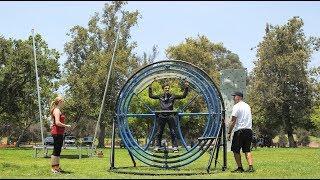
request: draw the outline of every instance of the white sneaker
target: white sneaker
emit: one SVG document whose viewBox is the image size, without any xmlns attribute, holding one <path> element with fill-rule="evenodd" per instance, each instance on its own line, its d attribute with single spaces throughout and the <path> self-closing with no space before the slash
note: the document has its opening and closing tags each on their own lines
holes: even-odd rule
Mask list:
<svg viewBox="0 0 320 180">
<path fill-rule="evenodd" d="M 173 152 L 179 152 L 178 147 L 173 147 Z"/>
<path fill-rule="evenodd" d="M 159 151 L 159 147 L 157 145 L 154 149 L 154 151 L 157 151 L 155 152 Z"/>
<path fill-rule="evenodd" d="M 60 174 L 61 172 L 55 169 L 51 169 L 51 172 L 54 174 Z"/>
</svg>

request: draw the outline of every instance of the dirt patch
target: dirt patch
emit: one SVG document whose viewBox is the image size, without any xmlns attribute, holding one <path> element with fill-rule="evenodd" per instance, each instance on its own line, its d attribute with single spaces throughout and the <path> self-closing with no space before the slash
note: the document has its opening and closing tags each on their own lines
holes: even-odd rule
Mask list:
<svg viewBox="0 0 320 180">
<path fill-rule="evenodd" d="M 15 147 L 15 145 L 10 145 L 0 144 L 0 148 L 4 148 Z"/>
<path fill-rule="evenodd" d="M 308 146 L 314 148 L 319 148 L 320 147 L 320 143 L 314 142 L 310 142 Z"/>
</svg>

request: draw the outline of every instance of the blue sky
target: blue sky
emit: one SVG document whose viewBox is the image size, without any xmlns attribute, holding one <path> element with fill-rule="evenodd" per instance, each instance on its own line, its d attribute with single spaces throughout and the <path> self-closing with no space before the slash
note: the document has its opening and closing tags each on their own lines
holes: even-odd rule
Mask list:
<svg viewBox="0 0 320 180">
<path fill-rule="evenodd" d="M 282 25 L 294 16 L 300 16 L 304 21 L 304 31 L 307 36 L 315 36 L 320 37 L 320 2 L 315 2 L 311 1 L 307 2 L 285 1 L 281 2 L 271 1 L 262 2 L 254 1 L 217 2 L 203 1 L 202 2 L 178 1 L 174 2 L 162 1 L 149 2 L 145 1 L 135 2 L 129 1 L 125 8 L 128 10 L 139 10 L 143 17 L 138 21 L 138 25 L 132 29 L 132 40 L 137 42 L 138 46 L 135 51 L 138 55 L 142 55 L 144 51 L 148 53 L 152 53 L 152 46 L 156 44 L 159 48 L 158 60 L 166 59 L 165 50 L 169 45 L 176 45 L 184 41 L 186 37 L 196 37 L 198 34 L 205 35 L 212 41 L 217 43 L 222 42 L 226 48 L 239 55 L 240 59 L 244 66 L 250 72 L 254 66 L 253 62 L 255 58 L 256 51 L 249 49 L 255 46 L 261 41 L 264 34 L 265 26 L 267 22 L 273 25 Z M 22 2 L 11 2 L 0 2 L 0 17 L 1 23 L 0 32 L 5 38 L 26 39 L 31 33 L 31 29 L 35 28 L 36 33 L 41 34 L 47 42 L 50 48 L 54 48 L 63 53 L 64 44 L 68 41 L 68 36 L 66 35 L 73 26 L 78 25 L 86 27 L 89 19 L 95 12 L 102 12 L 104 5 L 107 1 L 95 1 L 45 2 L 38 1 Z M 312 56 L 310 66 L 320 65 L 320 53 L 318 52 Z M 65 61 L 66 57 L 63 55 L 59 61 L 61 64 Z"/>
</svg>

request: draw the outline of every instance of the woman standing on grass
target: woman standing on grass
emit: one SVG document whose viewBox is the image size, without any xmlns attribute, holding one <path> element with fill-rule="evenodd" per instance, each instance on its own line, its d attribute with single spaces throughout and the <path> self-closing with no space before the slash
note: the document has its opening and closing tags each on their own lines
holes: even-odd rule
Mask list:
<svg viewBox="0 0 320 180">
<path fill-rule="evenodd" d="M 54 99 L 55 100 L 51 103 L 50 114 L 52 118 L 51 133 L 51 134 L 54 140 L 54 147 L 53 152 L 51 158 L 51 163 L 52 169 L 51 169 L 53 173 L 59 173 L 63 171 L 60 167 L 60 155 L 63 143 L 63 137 L 65 129 L 65 127 L 71 127 L 71 125 L 64 124 L 65 122 L 65 115 L 63 115 L 59 109 L 63 107 L 64 101 L 62 97 L 59 96 Z"/>
</svg>

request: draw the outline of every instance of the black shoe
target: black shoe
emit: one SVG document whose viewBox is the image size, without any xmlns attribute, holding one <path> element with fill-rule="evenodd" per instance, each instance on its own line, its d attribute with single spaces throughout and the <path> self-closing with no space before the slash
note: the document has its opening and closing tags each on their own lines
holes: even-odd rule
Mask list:
<svg viewBox="0 0 320 180">
<path fill-rule="evenodd" d="M 252 168 L 254 167 L 250 168 L 249 169 L 244 172 L 247 172 L 252 173 L 256 171 Z"/>
<path fill-rule="evenodd" d="M 244 172 L 244 170 L 241 166 L 241 168 L 238 167 L 238 168 L 230 172 L 235 173 L 240 173 Z"/>
</svg>

